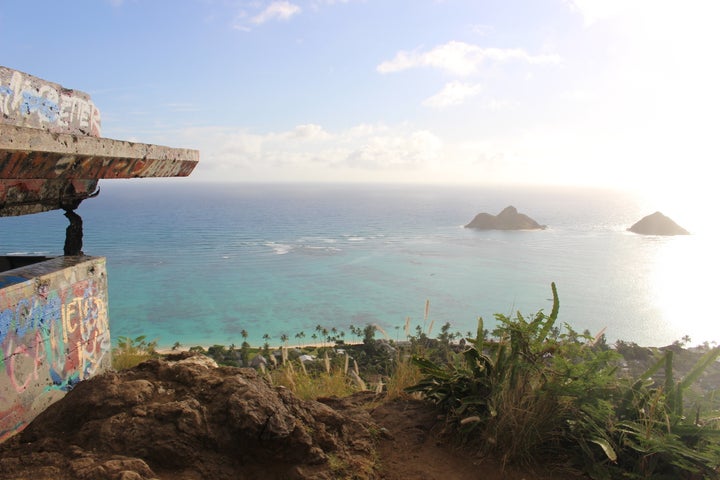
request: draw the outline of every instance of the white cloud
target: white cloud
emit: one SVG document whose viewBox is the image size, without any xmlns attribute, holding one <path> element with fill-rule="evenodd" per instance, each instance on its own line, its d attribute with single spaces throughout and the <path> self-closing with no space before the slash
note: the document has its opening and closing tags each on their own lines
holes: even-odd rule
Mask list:
<svg viewBox="0 0 720 480">
<path fill-rule="evenodd" d="M 436 68 L 455 75 L 466 76 L 477 72 L 484 63 L 491 62 L 506 62 L 515 60 L 533 64 L 558 64 L 561 60 L 557 54 L 543 55 L 530 55 L 525 50 L 517 48 L 513 49 L 485 48 L 459 41 L 452 41 L 425 52 L 413 51 L 399 51 L 392 60 L 384 61 L 377 67 L 377 71 L 384 74 L 397 72 L 413 68 L 427 67 Z"/>
<path fill-rule="evenodd" d="M 482 88 L 481 84 L 474 84 L 462 83 L 457 81 L 446 84 L 440 92 L 424 101 L 422 105 L 435 108 L 443 108 L 461 104 L 467 99 L 476 96 L 481 92 Z"/>
<path fill-rule="evenodd" d="M 414 168 L 435 160 L 439 157 L 439 153 L 442 147 L 442 141 L 429 131 L 423 130 L 404 135 L 393 135 L 377 136 L 365 138 L 363 143 L 354 147 L 345 158 L 344 163 L 351 167 L 365 169 L 399 169 Z"/>
<path fill-rule="evenodd" d="M 300 7 L 287 1 L 276 1 L 270 4 L 267 8 L 250 20 L 255 24 L 262 24 L 268 21 L 275 20 L 287 20 L 301 11 Z"/>
<path fill-rule="evenodd" d="M 287 130 L 259 134 L 243 130 L 219 127 L 185 129 L 175 134 L 182 142 L 168 138 L 158 139 L 165 143 L 192 145 L 201 152 L 201 161 L 193 177 L 208 180 L 269 180 L 288 181 L 295 180 L 316 181 L 365 180 L 381 178 L 396 180 L 399 171 L 408 176 L 416 174 L 440 159 L 444 145 L 440 138 L 428 130 L 413 129 L 405 125 L 388 126 L 363 124 L 338 132 L 329 132 L 318 124 L 303 124 Z"/>
<path fill-rule="evenodd" d="M 322 141 L 331 138 L 331 136 L 322 126 L 314 124 L 304 124 L 296 126 L 288 135 L 288 138 L 304 141 Z"/>
</svg>

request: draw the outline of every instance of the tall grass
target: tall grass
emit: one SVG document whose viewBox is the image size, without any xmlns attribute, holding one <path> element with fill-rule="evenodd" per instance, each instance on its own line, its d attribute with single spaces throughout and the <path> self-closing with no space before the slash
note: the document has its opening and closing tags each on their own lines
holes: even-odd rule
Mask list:
<svg viewBox="0 0 720 480">
<path fill-rule="evenodd" d="M 347 396 L 361 389 L 360 385 L 353 381 L 353 377 L 349 374 L 347 356 L 343 360 L 342 365 L 334 364 L 326 354 L 323 360 L 323 371 L 309 371 L 301 361 L 287 361 L 270 372 L 270 377 L 273 384 L 284 386 L 292 391 L 298 397 L 307 400 L 314 400 L 321 397 L 329 397 L 333 396 L 342 397 Z"/>
<path fill-rule="evenodd" d="M 112 367 L 116 370 L 121 370 L 131 368 L 158 355 L 156 351 L 157 341 L 147 341 L 145 335 L 133 338 L 122 336 L 118 337 L 118 341 L 117 345 L 112 351 Z"/>
<path fill-rule="evenodd" d="M 412 360 L 410 356 L 399 353 L 392 370 L 388 376 L 376 376 L 376 380 L 370 383 L 363 379 L 357 362 L 348 355 L 339 355 L 331 359 L 327 354 L 320 360 L 307 365 L 299 360 L 288 360 L 267 372 L 271 383 L 283 386 L 291 390 L 294 394 L 303 399 L 314 399 L 333 396 L 344 397 L 360 391 L 371 390 L 379 394 L 383 393 L 383 400 L 390 400 L 410 396 L 406 389 L 421 380 L 421 372 Z"/>
<path fill-rule="evenodd" d="M 387 378 L 385 383 L 386 399 L 391 400 L 408 397 L 410 395 L 407 389 L 417 384 L 422 379 L 422 374 L 420 369 L 412 360 L 410 356 L 399 353 L 395 368 L 391 375 Z"/>
</svg>

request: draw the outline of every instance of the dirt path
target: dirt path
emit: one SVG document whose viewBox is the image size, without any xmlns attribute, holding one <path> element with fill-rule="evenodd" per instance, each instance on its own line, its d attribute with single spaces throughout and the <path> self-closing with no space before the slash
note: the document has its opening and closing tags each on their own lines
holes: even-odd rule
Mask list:
<svg viewBox="0 0 720 480">
<path fill-rule="evenodd" d="M 442 421 L 432 409 L 422 402 L 413 400 L 402 400 L 385 403 L 375 408 L 371 413 L 373 420 L 384 429 L 378 447 L 381 478 L 387 480 L 474 480 L 481 478 L 485 480 L 532 480 L 571 478 L 578 480 L 577 477 L 562 477 L 557 474 L 545 475 L 535 472 L 504 469 L 497 463 L 487 459 L 474 458 L 470 455 L 441 441 Z"/>
</svg>

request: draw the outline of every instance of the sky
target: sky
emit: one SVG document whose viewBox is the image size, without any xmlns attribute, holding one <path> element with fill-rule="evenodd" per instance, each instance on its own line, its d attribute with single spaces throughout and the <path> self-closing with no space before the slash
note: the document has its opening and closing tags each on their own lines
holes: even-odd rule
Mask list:
<svg viewBox="0 0 720 480">
<path fill-rule="evenodd" d="M 720 107 L 719 3 L 714 0 L 117 0 L 0 0 L 0 64 L 89 93 L 102 114 L 102 137 L 198 149 L 202 160 L 191 177 L 196 180 L 501 184 L 586 185 L 638 188 L 695 203 L 704 199 L 697 192 L 714 191 Z"/>
</svg>

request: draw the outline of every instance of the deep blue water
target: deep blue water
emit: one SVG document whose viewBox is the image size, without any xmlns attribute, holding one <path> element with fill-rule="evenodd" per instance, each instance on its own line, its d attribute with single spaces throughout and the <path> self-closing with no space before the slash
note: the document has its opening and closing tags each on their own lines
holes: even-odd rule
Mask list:
<svg viewBox="0 0 720 480">
<path fill-rule="evenodd" d="M 299 185 L 202 184 L 176 179 L 169 181 L 103 181 L 99 197 L 85 201 L 78 210 L 85 222 L 85 254 L 107 257 L 112 337 L 146 335 L 166 347 L 177 341 L 184 345 L 242 343 L 240 332 L 245 328 L 256 345 L 267 332 L 278 345 L 280 335 L 313 334 L 316 325 L 348 331 L 349 325 L 379 324 L 392 338 L 402 338 L 405 319 L 410 316 L 413 326 L 422 324 L 427 299 L 435 334 L 446 321 L 458 332 L 474 331 L 478 315 L 491 327 L 494 313 L 533 312 L 551 309 L 551 281 L 557 284 L 561 305 L 559 318 L 577 330 L 604 331 L 611 342 L 619 338 L 647 345 L 664 345 L 689 334 L 695 342 L 719 340 L 717 323 L 709 313 L 708 301 L 713 294 L 709 278 L 718 272 L 717 257 L 699 256 L 712 243 L 702 236 L 676 237 L 645 237 L 626 232 L 628 226 L 654 210 L 641 199 L 618 191 L 559 188 L 399 186 L 381 185 Z M 61 254 L 67 221 L 59 211 L 0 220 L 0 253 Z M 542 231 L 477 231 L 461 228 L 482 210 L 495 214 L 510 204 L 549 227 Z"/>
</svg>

